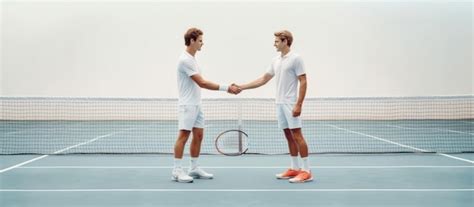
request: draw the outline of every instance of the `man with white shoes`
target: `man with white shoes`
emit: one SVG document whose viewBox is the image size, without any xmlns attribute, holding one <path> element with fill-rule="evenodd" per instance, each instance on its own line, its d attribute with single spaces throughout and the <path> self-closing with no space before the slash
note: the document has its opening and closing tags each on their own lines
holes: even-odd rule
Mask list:
<svg viewBox="0 0 474 207">
<path fill-rule="evenodd" d="M 220 85 L 204 79 L 200 74 L 200 69 L 195 58 L 195 54 L 200 51 L 203 44 L 203 32 L 196 28 L 189 28 L 184 36 L 186 48 L 179 59 L 177 70 L 179 97 L 178 103 L 179 111 L 179 133 L 174 148 L 174 168 L 172 171 L 172 181 L 188 183 L 193 182 L 193 179 L 213 179 L 213 174 L 208 173 L 199 167 L 198 162 L 198 158 L 200 154 L 201 144 L 204 133 L 204 115 L 201 108 L 201 88 L 212 90 L 226 91 L 233 94 L 238 94 L 241 90 L 234 85 L 229 86 L 225 85 Z M 193 136 L 190 148 L 191 161 L 191 165 L 187 173 L 183 169 L 181 164 L 185 145 L 192 131 Z"/>
</svg>

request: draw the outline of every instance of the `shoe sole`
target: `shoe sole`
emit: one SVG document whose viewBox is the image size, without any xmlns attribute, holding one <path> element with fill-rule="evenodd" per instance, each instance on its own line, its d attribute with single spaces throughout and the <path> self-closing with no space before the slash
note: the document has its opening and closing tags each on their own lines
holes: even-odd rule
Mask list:
<svg viewBox="0 0 474 207">
<path fill-rule="evenodd" d="M 288 180 L 295 177 L 296 176 L 292 177 L 275 177 L 278 179 L 284 180 Z"/>
<path fill-rule="evenodd" d="M 310 179 L 298 181 L 288 181 L 291 183 L 301 183 L 312 182 L 313 180 L 313 178 Z"/>
<path fill-rule="evenodd" d="M 180 180 L 174 177 L 172 177 L 171 180 L 176 182 L 183 183 L 193 183 L 193 180 L 189 181 L 186 181 Z"/>
<path fill-rule="evenodd" d="M 189 175 L 189 176 L 194 178 L 195 179 L 213 179 L 213 177 L 206 177 L 195 175 Z"/>
<path fill-rule="evenodd" d="M 276 176 L 277 179 L 282 179 L 286 180 L 296 177 L 296 175 L 294 176 L 290 176 L 282 177 Z"/>
</svg>

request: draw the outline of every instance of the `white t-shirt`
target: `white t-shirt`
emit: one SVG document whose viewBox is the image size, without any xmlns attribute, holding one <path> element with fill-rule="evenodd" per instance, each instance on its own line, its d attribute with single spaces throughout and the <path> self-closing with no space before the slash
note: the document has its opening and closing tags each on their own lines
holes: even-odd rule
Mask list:
<svg viewBox="0 0 474 207">
<path fill-rule="evenodd" d="M 178 105 L 201 105 L 201 90 L 199 86 L 196 82 L 192 80 L 191 76 L 200 73 L 198 65 L 194 57 L 186 51 L 184 51 L 179 58 L 178 62 L 177 71 L 177 76 L 178 88 L 179 94 Z"/>
<path fill-rule="evenodd" d="M 298 82 L 298 76 L 305 74 L 304 64 L 302 58 L 297 54 L 290 51 L 289 53 L 282 57 L 280 55 L 274 58 L 272 63 L 267 71 L 267 73 L 274 77 L 276 81 L 276 104 L 294 104 L 297 102 Z"/>
</svg>

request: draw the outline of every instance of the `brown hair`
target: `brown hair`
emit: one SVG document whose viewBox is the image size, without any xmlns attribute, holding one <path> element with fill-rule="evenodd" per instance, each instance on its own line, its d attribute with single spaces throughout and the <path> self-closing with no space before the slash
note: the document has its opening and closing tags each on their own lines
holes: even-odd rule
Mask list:
<svg viewBox="0 0 474 207">
<path fill-rule="evenodd" d="M 185 45 L 188 46 L 189 46 L 191 42 L 191 38 L 192 39 L 196 41 L 199 36 L 204 34 L 203 33 L 200 29 L 195 28 L 191 28 L 189 29 L 188 29 L 184 36 L 185 41 Z"/>
<path fill-rule="evenodd" d="M 287 45 L 290 46 L 291 46 L 291 45 L 293 41 L 293 37 L 291 33 L 292 32 L 290 32 L 286 30 L 280 30 L 282 31 L 278 31 L 274 33 L 274 36 L 279 38 L 282 41 L 287 40 Z"/>
</svg>

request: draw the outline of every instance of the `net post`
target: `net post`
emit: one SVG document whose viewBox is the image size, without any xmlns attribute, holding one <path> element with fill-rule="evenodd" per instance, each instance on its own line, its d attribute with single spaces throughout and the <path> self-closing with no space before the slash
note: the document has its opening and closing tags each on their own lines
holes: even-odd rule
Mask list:
<svg viewBox="0 0 474 207">
<path fill-rule="evenodd" d="M 238 128 L 239 132 L 238 135 L 239 153 L 241 153 L 243 152 L 242 141 L 242 134 L 240 132 L 242 129 L 242 101 L 240 100 L 237 102 L 238 106 Z"/>
</svg>

